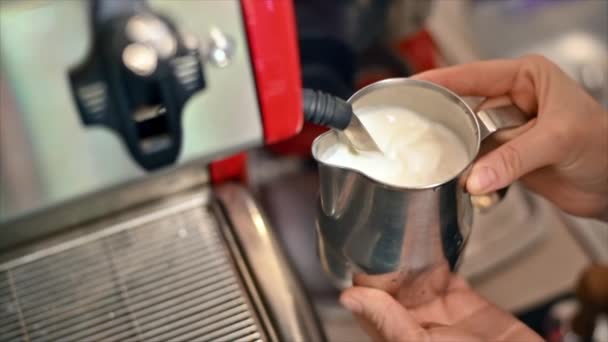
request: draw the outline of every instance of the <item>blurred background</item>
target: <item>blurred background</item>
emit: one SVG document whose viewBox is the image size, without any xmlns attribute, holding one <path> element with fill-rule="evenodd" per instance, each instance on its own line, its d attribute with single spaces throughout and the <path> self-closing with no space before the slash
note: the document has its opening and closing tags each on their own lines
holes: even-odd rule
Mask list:
<svg viewBox="0 0 608 342">
<path fill-rule="evenodd" d="M 482 59 L 517 57 L 531 52 L 551 58 L 599 102 L 608 109 L 608 0 L 294 0 L 290 1 L 147 1 L 152 10 L 165 15 L 171 23 L 168 29 L 142 22 L 156 35 L 179 35 L 178 43 L 155 45 L 161 53 L 167 45 L 178 56 L 168 61 L 166 70 L 177 70 L 175 78 L 167 75 L 152 80 L 126 77 L 111 78 L 123 70 L 110 68 L 114 49 L 137 44 L 104 26 L 114 13 L 140 11 L 111 1 L 104 12 L 91 19 L 85 1 L 0 1 L 0 252 L 4 253 L 2 272 L 9 272 L 15 257 L 46 248 L 50 240 L 133 208 L 198 186 L 213 192 L 227 182 L 237 182 L 258 204 L 278 245 L 278 258 L 284 254 L 287 266 L 318 317 L 328 341 L 367 341 L 350 314 L 336 302 L 339 293 L 324 275 L 315 251 L 315 211 L 317 206 L 318 175 L 310 152 L 311 141 L 326 129 L 301 122 L 298 102 L 283 99 L 299 96 L 300 87 L 317 88 L 347 99 L 355 90 L 382 78 L 406 77 L 418 72 Z M 605 223 L 566 215 L 515 183 L 496 209 L 478 214 L 459 271 L 483 295 L 506 310 L 510 311 L 548 340 L 563 340 L 564 328 L 581 304 L 574 292 L 581 273 L 592 263 L 608 263 L 608 228 Z M 129 70 L 145 78 L 166 67 L 163 57 L 150 57 L 146 49 L 138 45 L 132 50 L 137 59 L 132 65 L 124 53 L 117 57 Z M 82 90 L 111 94 L 101 108 L 82 97 Z M 136 118 L 127 122 L 110 114 L 120 112 L 124 103 L 138 103 L 138 108 L 126 106 L 125 116 Z M 608 318 L 596 332 L 602 341 L 608 340 Z M 178 57 L 193 57 L 180 70 L 169 68 L 180 63 Z M 288 7 L 281 20 L 260 13 L 277 13 Z M 286 133 L 269 138 L 279 125 Z M 126 83 L 124 95 L 112 90 Z M 102 88 L 85 88 L 101 79 Z M 254 279 L 265 272 L 259 269 L 251 271 Z M 179 70 L 193 78 L 182 82 Z M 264 28 L 264 18 L 278 24 Z M 198 47 L 190 48 L 188 37 L 193 37 Z M 170 118 L 160 123 L 149 118 Z M 171 84 L 171 91 L 159 85 Z"/>
</svg>

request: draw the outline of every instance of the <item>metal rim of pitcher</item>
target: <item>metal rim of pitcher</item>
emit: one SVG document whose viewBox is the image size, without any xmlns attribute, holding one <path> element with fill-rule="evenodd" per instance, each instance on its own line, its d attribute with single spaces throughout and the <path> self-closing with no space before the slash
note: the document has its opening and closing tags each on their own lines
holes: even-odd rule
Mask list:
<svg viewBox="0 0 608 342">
<path fill-rule="evenodd" d="M 349 167 L 339 166 L 327 163 L 321 160 L 317 153 L 316 147 L 321 139 L 330 134 L 336 134 L 333 130 L 328 131 L 315 138 L 312 144 L 312 154 L 314 159 L 319 163 L 324 165 L 354 172 L 359 175 L 386 188 L 398 190 L 426 190 L 438 187 L 451 181 L 463 175 L 471 166 L 475 160 L 480 149 L 481 141 L 480 133 L 481 129 L 478 116 L 472 108 L 458 95 L 452 91 L 442 86 L 432 82 L 408 78 L 389 78 L 375 82 L 364 87 L 355 92 L 347 101 L 350 105 L 359 98 L 379 88 L 396 83 L 413 83 L 432 90 L 438 91 L 449 99 L 463 107 L 469 115 L 475 126 L 475 149 L 473 155 L 467 163 L 457 172 L 451 177 L 441 181 L 422 186 L 410 186 L 402 187 L 389 184 L 383 181 L 370 176 L 358 170 Z"/>
</svg>

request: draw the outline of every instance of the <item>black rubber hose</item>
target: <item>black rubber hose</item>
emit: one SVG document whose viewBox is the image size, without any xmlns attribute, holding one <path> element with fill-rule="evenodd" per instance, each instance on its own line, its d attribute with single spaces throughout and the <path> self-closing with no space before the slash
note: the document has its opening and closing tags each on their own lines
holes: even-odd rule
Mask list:
<svg viewBox="0 0 608 342">
<path fill-rule="evenodd" d="M 303 89 L 303 111 L 305 120 L 312 123 L 324 126 L 328 126 L 337 129 L 342 130 L 346 128 L 350 122 L 353 114 L 352 108 L 350 104 L 340 98 L 321 91 L 309 89 Z"/>
</svg>

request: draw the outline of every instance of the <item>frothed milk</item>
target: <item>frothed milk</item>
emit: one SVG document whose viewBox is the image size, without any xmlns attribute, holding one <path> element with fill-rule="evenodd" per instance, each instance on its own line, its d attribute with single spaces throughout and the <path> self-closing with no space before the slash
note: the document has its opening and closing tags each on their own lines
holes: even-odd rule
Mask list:
<svg viewBox="0 0 608 342">
<path fill-rule="evenodd" d="M 447 181 L 463 169 L 470 159 L 464 145 L 454 132 L 442 124 L 432 121 L 417 113 L 401 107 L 371 107 L 356 111 L 357 115 L 384 154 L 354 151 L 343 142 L 333 146 L 320 159 L 327 164 L 355 169 L 381 182 L 398 187 L 420 187 Z"/>
</svg>

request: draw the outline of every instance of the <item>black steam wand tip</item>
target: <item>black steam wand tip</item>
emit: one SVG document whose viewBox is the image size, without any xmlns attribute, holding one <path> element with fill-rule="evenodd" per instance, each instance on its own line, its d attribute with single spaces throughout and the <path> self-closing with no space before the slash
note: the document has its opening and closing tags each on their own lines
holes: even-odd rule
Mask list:
<svg viewBox="0 0 608 342">
<path fill-rule="evenodd" d="M 318 90 L 308 89 L 303 89 L 303 111 L 305 120 L 312 123 L 333 128 L 340 130 L 344 130 L 349 124 L 353 116 L 353 111 L 351 105 L 342 99 L 333 95 Z"/>
</svg>

